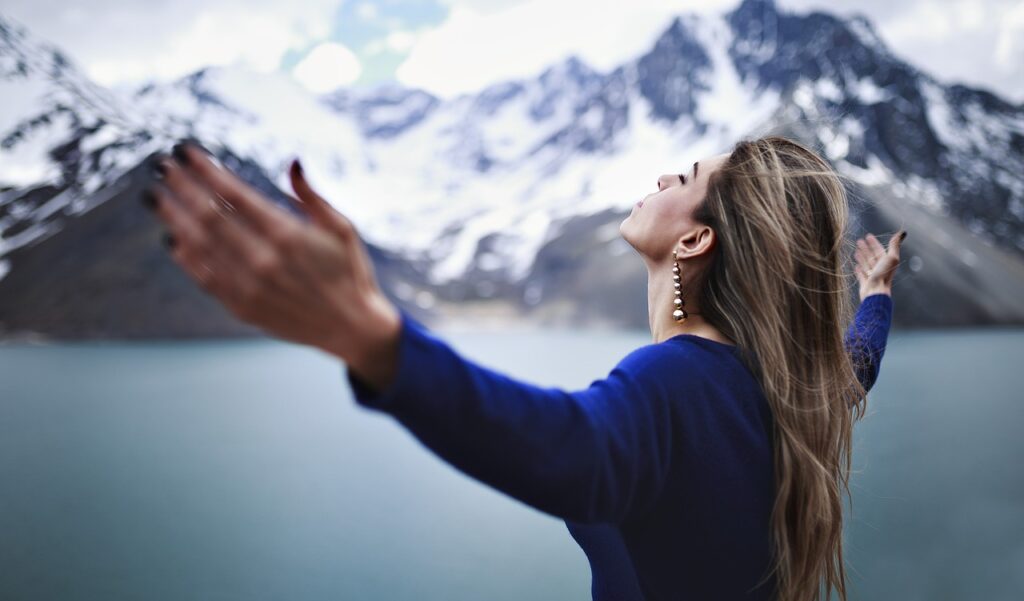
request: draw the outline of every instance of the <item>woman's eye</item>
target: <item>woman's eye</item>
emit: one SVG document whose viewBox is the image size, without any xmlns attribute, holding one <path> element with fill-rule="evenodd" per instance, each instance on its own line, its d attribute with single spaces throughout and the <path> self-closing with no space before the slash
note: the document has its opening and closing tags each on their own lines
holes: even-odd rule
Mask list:
<svg viewBox="0 0 1024 601">
<path fill-rule="evenodd" d="M 684 184 L 686 183 L 686 178 L 685 174 L 679 174 L 678 176 L 683 185 Z"/>
</svg>

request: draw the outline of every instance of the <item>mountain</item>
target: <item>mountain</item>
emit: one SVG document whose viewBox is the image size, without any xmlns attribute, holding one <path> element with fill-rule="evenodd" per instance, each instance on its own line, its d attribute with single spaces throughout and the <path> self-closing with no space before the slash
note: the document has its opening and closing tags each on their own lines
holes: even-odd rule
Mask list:
<svg viewBox="0 0 1024 601">
<path fill-rule="evenodd" d="M 497 84 L 447 100 L 394 84 L 342 89 L 318 98 L 286 76 L 210 67 L 167 84 L 148 84 L 130 93 L 116 93 L 89 82 L 58 49 L 33 39 L 24 28 L 0 16 L 0 87 L 6 100 L 0 131 L 0 328 L 9 337 L 78 338 L 252 335 L 256 330 L 235 320 L 184 276 L 159 245 L 160 225 L 137 201 L 153 153 L 186 136 L 197 137 L 230 167 L 287 208 L 287 163 L 300 155 L 315 185 L 357 225 L 369 248 L 383 287 L 395 301 L 429 324 L 463 320 L 647 327 L 646 274 L 635 253 L 618 235 L 618 225 L 666 167 L 666 157 L 679 157 L 678 165 L 725 151 L 739 138 L 773 132 L 794 136 L 820 149 L 851 182 L 852 235 L 910 230 L 895 287 L 895 321 L 904 327 L 1024 323 L 1024 153 L 1024 107 L 962 85 L 944 85 L 891 53 L 863 16 L 845 19 L 821 12 L 788 13 L 766 0 L 748 0 L 722 15 L 674 17 L 648 52 L 604 73 L 572 55 L 532 77 Z"/>
</svg>

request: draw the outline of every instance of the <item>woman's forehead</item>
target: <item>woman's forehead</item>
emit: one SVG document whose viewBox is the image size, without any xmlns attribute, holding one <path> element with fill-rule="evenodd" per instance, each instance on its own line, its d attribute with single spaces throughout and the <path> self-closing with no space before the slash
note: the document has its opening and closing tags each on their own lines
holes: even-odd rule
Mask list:
<svg viewBox="0 0 1024 601">
<path fill-rule="evenodd" d="M 696 166 L 697 168 L 698 177 L 706 176 L 716 169 L 728 159 L 730 155 L 726 153 L 725 153 L 708 157 L 700 160 Z"/>
</svg>

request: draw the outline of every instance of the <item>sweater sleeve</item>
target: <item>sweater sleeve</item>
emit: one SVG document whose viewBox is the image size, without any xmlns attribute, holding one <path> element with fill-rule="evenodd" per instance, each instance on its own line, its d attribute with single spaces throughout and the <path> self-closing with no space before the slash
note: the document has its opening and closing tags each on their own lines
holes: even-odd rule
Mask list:
<svg viewBox="0 0 1024 601">
<path fill-rule="evenodd" d="M 858 378 L 866 390 L 870 390 L 876 381 L 880 370 L 880 364 L 886 347 L 888 334 L 891 326 L 893 302 L 890 294 L 878 293 L 865 297 L 858 308 L 854 321 L 850 325 L 845 335 L 845 345 L 852 358 Z"/>
<path fill-rule="evenodd" d="M 656 375 L 672 357 L 668 346 L 646 345 L 625 356 L 605 378 L 592 381 L 585 389 L 571 391 L 526 383 L 462 357 L 403 310 L 397 374 L 386 390 L 374 391 L 345 365 L 346 378 L 360 406 L 390 414 L 430 450 L 462 472 L 522 502 L 558 518 L 581 523 L 619 522 L 652 506 L 662 490 L 672 452 L 672 418 L 664 387 Z"/>
</svg>

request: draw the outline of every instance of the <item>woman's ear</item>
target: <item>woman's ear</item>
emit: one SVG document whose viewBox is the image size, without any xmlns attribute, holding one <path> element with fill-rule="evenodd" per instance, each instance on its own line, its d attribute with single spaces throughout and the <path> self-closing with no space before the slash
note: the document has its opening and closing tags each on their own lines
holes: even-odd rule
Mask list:
<svg viewBox="0 0 1024 601">
<path fill-rule="evenodd" d="M 679 239 L 677 246 L 677 256 L 681 258 L 692 258 L 708 252 L 713 248 L 716 238 L 713 229 L 705 225 L 701 225 L 688 232 Z"/>
</svg>

